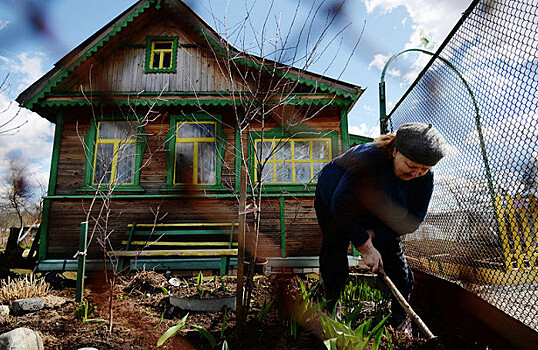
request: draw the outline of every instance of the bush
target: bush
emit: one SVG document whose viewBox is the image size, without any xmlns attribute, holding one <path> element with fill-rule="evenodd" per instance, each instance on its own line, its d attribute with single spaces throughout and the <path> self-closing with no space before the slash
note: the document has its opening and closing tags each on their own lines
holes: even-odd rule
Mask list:
<svg viewBox="0 0 538 350">
<path fill-rule="evenodd" d="M 34 297 L 39 297 L 47 295 L 51 288 L 49 284 L 42 278 L 35 278 L 32 274 L 28 277 L 27 275 L 16 279 L 12 279 L 9 277 L 5 280 L 1 281 L 0 286 L 0 304 L 6 304 L 18 299 L 22 299 Z"/>
</svg>

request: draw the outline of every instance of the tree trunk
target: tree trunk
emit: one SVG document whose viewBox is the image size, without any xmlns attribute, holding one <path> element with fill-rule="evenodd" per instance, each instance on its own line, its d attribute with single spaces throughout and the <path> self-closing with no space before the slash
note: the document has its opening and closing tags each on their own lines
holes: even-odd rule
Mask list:
<svg viewBox="0 0 538 350">
<path fill-rule="evenodd" d="M 2 265 L 8 268 L 13 267 L 17 267 L 21 265 L 23 259 L 22 257 L 23 249 L 17 245 L 20 229 L 21 228 L 10 228 L 10 234 L 7 241 L 6 248 L 2 256 Z"/>
</svg>

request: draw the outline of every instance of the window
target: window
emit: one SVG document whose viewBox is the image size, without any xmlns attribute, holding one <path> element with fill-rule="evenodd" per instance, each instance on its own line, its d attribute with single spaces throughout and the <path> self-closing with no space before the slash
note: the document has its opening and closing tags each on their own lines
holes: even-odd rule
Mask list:
<svg viewBox="0 0 538 350">
<path fill-rule="evenodd" d="M 177 46 L 178 48 L 177 37 L 147 37 L 146 58 L 146 73 L 171 72 L 176 72 Z"/>
<path fill-rule="evenodd" d="M 262 143 L 261 139 L 255 140 L 255 148 L 258 155 L 255 161 L 256 169 L 261 165 L 257 161 L 263 162 L 267 160 L 263 168 L 262 179 L 265 184 L 278 183 L 307 183 L 314 179 L 319 172 L 332 158 L 331 138 L 317 138 L 313 139 L 305 138 L 303 139 L 277 139 L 267 140 Z"/>
<path fill-rule="evenodd" d="M 101 189 L 101 190 L 144 191 L 139 184 L 144 151 L 147 145 L 147 135 L 136 120 L 112 120 L 110 116 L 100 120 L 91 120 L 89 131 L 84 137 L 84 149 L 86 156 L 84 179 L 84 185 L 78 190 L 83 191 Z"/>
<path fill-rule="evenodd" d="M 216 182 L 216 122 L 189 122 L 181 121 L 176 124 L 176 140 L 175 151 L 174 174 L 174 184 L 197 184 L 214 185 Z"/>
<path fill-rule="evenodd" d="M 134 184 L 134 177 L 135 153 L 137 129 L 137 122 L 99 122 L 98 125 L 95 149 L 93 184 Z"/>
<path fill-rule="evenodd" d="M 223 132 L 220 116 L 211 116 L 204 114 L 194 114 L 190 115 L 171 115 L 170 130 L 166 136 L 167 164 L 167 183 L 161 190 L 180 190 L 191 185 L 214 190 L 223 190 L 221 179 L 221 171 L 226 142 L 226 138 Z"/>
</svg>

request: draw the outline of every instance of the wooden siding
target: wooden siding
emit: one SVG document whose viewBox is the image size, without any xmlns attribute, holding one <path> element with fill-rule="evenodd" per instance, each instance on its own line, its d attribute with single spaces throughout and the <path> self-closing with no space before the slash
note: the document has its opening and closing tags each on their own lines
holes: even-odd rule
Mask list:
<svg viewBox="0 0 538 350">
<path fill-rule="evenodd" d="M 205 198 L 164 198 L 162 199 L 149 199 L 127 200 L 113 199 L 110 203 L 110 218 L 108 222 L 108 231 L 112 232 L 110 236 L 110 242 L 115 249 L 121 249 L 121 243 L 125 238 L 128 224 L 135 222 L 140 223 L 238 222 L 238 202 L 236 198 L 217 199 Z M 98 200 L 92 207 L 91 199 L 77 200 L 52 200 L 47 259 L 70 259 L 78 249 L 80 223 L 85 220 L 91 208 L 89 236 L 91 236 L 95 221 L 102 204 Z M 319 254 L 321 243 L 321 232 L 316 220 L 312 197 L 285 200 L 286 210 L 286 218 L 287 256 L 306 256 Z M 267 198 L 262 201 L 262 214 L 258 250 L 258 256 L 281 256 L 280 211 L 278 199 Z M 102 256 L 102 250 L 99 244 L 100 233 L 96 231 L 89 249 L 89 258 L 98 258 Z M 247 242 L 252 242 L 253 216 L 249 214 L 247 222 Z"/>
<path fill-rule="evenodd" d="M 112 232 L 110 236 L 111 244 L 118 250 L 121 246 L 121 241 L 125 239 L 128 224 L 133 222 L 142 223 L 156 223 L 199 222 L 230 222 L 237 221 L 237 202 L 236 198 L 224 199 L 196 198 L 169 198 L 167 199 L 120 200 L 113 199 L 110 203 L 110 214 L 108 222 L 108 231 Z M 98 199 L 92 208 L 90 199 L 82 200 L 53 200 L 51 208 L 51 215 L 48 242 L 48 259 L 69 259 L 74 255 L 78 248 L 79 235 L 81 222 L 86 220 L 87 213 L 91 210 L 89 226 L 89 235 L 90 237 L 95 223 L 92 218 L 97 217 L 102 204 Z M 98 258 L 102 251 L 98 242 L 99 234 L 94 237 L 90 247 L 89 258 Z"/>
<path fill-rule="evenodd" d="M 154 213 L 158 210 L 163 222 L 228 222 L 237 220 L 237 198 L 233 196 L 235 185 L 235 135 L 233 114 L 229 110 L 215 109 L 207 112 L 222 116 L 226 141 L 225 163 L 222 169 L 223 184 L 229 189 L 230 198 L 200 198 L 196 199 L 180 198 L 150 198 L 133 200 L 113 199 L 109 229 L 113 230 L 112 241 L 115 247 L 119 248 L 128 224 L 134 221 L 141 223 L 151 223 L 154 219 Z M 83 186 L 85 157 L 81 141 L 89 128 L 90 111 L 82 108 L 75 108 L 65 111 L 60 155 L 58 165 L 57 195 L 81 195 L 79 189 Z M 72 257 L 78 246 L 80 222 L 85 220 L 91 200 L 52 199 L 47 259 L 66 259 Z M 301 192 L 294 198 L 286 198 L 285 202 L 286 248 L 287 256 L 318 255 L 321 244 L 321 234 L 317 223 L 313 206 L 313 197 L 301 197 Z M 164 149 L 164 142 L 170 126 L 170 115 L 195 113 L 193 109 L 179 109 L 164 107 L 160 110 L 160 116 L 144 127 L 148 137 L 148 143 L 144 157 L 144 163 L 141 173 L 140 184 L 145 190 L 143 194 L 154 195 L 163 194 L 162 187 L 166 185 L 167 158 Z M 278 198 L 263 198 L 261 227 L 259 241 L 259 254 L 265 256 L 281 256 L 280 206 Z M 337 109 L 328 108 L 320 115 L 303 123 L 313 129 L 321 131 L 331 131 L 338 130 L 339 114 Z M 267 124 L 265 129 L 270 130 L 280 125 L 278 119 Z M 94 244 L 89 257 L 98 257 L 100 249 Z M 253 230 L 252 216 L 249 216 L 248 230 Z M 103 115 L 110 115 L 113 111 L 102 110 Z M 100 204 L 97 204 L 92 213 L 96 212 Z M 340 136 L 338 150 L 341 152 Z M 140 115 L 145 111 L 139 110 Z"/>
<path fill-rule="evenodd" d="M 157 92 L 229 91 L 233 90 L 230 78 L 225 69 L 225 64 L 216 62 L 214 53 L 203 39 L 195 33 L 189 32 L 180 27 L 176 21 L 161 11 L 156 13 L 149 19 L 150 14 L 144 14 L 144 18 L 126 29 L 126 33 L 119 38 L 115 37 L 111 40 L 101 49 L 79 67 L 63 82 L 55 89 L 55 93 L 84 91 L 139 92 L 144 91 Z M 177 63 L 175 73 L 145 73 L 146 49 L 146 36 L 178 36 Z M 181 47 L 185 45 L 198 45 L 198 47 Z M 237 77 L 233 78 L 238 81 Z"/>
</svg>

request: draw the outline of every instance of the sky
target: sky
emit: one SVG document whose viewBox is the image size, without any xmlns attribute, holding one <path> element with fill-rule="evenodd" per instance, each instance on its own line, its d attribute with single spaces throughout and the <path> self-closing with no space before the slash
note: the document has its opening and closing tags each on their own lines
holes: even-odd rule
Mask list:
<svg viewBox="0 0 538 350">
<path fill-rule="evenodd" d="M 33 112 L 18 108 L 15 98 L 25 89 L 51 69 L 58 60 L 133 4 L 136 0 L 0 0 L 0 102 L 0 175 L 4 174 L 11 159 L 23 159 L 28 161 L 34 183 L 47 185 L 55 126 Z M 378 85 L 383 67 L 392 55 L 409 48 L 424 48 L 422 37 L 428 38 L 427 50 L 436 51 L 472 1 L 467 0 L 348 0 L 342 7 L 331 28 L 325 35 L 317 60 L 308 66 L 309 70 L 359 86 L 366 89 L 349 114 L 350 133 L 373 137 L 379 135 L 379 118 Z M 237 47 L 256 51 L 256 43 L 265 22 L 267 25 L 265 35 L 269 47 L 288 33 L 298 36 L 301 22 L 313 23 L 312 28 L 322 28 L 326 20 L 326 8 L 335 8 L 336 0 L 279 0 L 185 0 L 208 24 L 221 33 L 229 33 L 229 41 Z M 411 53 L 401 56 L 388 67 L 386 78 L 387 94 L 387 112 L 391 110 L 431 57 L 423 54 Z M 1 133 L 6 128 L 1 125 L 16 115 L 15 119 L 8 125 L 19 128 L 13 132 Z M 248 33 L 238 37 L 236 29 L 248 20 Z M 322 9 L 315 17 L 311 9 L 320 5 Z M 289 28 L 294 18 L 296 23 Z"/>
</svg>

